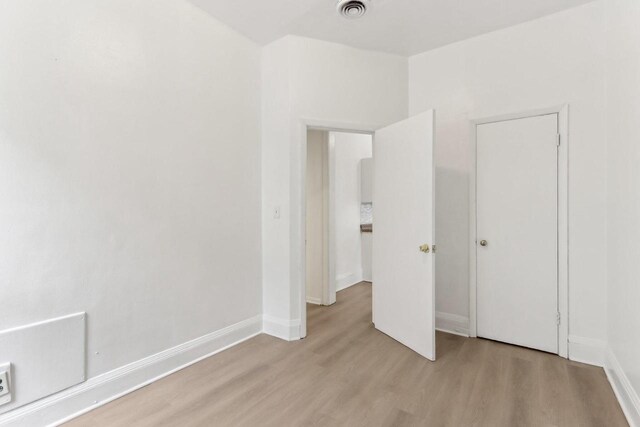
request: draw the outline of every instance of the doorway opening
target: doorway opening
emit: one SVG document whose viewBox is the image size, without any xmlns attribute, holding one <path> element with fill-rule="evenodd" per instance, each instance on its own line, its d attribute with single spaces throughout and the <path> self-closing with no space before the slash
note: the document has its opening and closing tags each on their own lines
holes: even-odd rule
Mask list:
<svg viewBox="0 0 640 427">
<path fill-rule="evenodd" d="M 375 212 L 372 237 L 372 282 L 370 299 L 365 299 L 372 310 L 367 316 L 377 330 L 394 339 L 429 360 L 435 360 L 435 269 L 434 188 L 435 182 L 433 161 L 435 110 L 427 111 L 383 127 L 332 127 L 321 122 L 305 120 L 301 122 L 301 148 L 295 151 L 296 157 L 292 171 L 300 171 L 299 191 L 292 191 L 294 229 L 299 246 L 294 255 L 300 254 L 300 267 L 292 266 L 292 276 L 297 278 L 294 297 L 300 297 L 300 337 L 307 336 L 306 260 L 307 244 L 307 142 L 309 129 L 322 130 L 339 133 L 375 135 L 373 143 L 373 184 L 372 207 Z M 324 251 L 324 271 L 329 271 L 327 278 L 322 280 L 330 291 L 336 288 L 336 263 L 330 260 L 332 244 L 330 240 Z M 366 212 L 361 202 L 357 217 Z M 338 145 L 334 138 L 334 149 Z M 351 286 L 346 292 L 358 286 Z M 356 231 L 363 235 L 362 229 Z"/>
<path fill-rule="evenodd" d="M 305 256 L 306 272 L 305 277 L 306 303 L 309 312 L 313 311 L 315 306 L 329 306 L 337 302 L 337 293 L 358 284 L 370 287 L 372 278 L 371 264 L 372 246 L 372 172 L 373 136 L 369 133 L 349 132 L 310 128 L 307 131 L 305 188 L 306 192 L 305 239 Z"/>
</svg>

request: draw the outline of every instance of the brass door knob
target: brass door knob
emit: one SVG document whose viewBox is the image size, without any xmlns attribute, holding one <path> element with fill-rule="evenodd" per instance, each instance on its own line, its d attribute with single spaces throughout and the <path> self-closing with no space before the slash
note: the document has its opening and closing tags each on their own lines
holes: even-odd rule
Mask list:
<svg viewBox="0 0 640 427">
<path fill-rule="evenodd" d="M 488 242 L 485 240 L 481 240 L 480 243 L 480 245 L 484 247 L 488 246 Z"/>
<path fill-rule="evenodd" d="M 420 251 L 424 253 L 428 253 L 430 252 L 430 248 L 428 244 L 424 244 L 419 247 Z"/>
</svg>

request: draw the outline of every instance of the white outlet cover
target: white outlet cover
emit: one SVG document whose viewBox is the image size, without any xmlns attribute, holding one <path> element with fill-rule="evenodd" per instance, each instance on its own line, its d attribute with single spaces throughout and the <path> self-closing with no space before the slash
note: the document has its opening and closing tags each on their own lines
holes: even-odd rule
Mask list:
<svg viewBox="0 0 640 427">
<path fill-rule="evenodd" d="M 11 369 L 11 363 L 6 363 L 4 364 L 0 364 L 0 386 L 2 389 L 0 392 L 0 406 L 11 402 L 12 398 L 11 381 L 11 374 L 10 376 Z"/>
</svg>

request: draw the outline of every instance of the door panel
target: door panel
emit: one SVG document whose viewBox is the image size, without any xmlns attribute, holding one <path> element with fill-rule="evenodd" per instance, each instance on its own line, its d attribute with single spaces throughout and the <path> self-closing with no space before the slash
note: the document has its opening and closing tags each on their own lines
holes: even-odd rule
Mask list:
<svg viewBox="0 0 640 427">
<path fill-rule="evenodd" d="M 435 318 L 434 257 L 431 247 L 434 241 L 434 179 L 433 156 L 434 112 L 431 110 L 377 131 L 374 140 L 373 197 L 374 220 L 373 239 L 373 311 L 376 328 L 431 360 L 435 360 Z M 429 253 L 420 252 L 419 247 L 424 244 L 429 244 Z"/>
<path fill-rule="evenodd" d="M 537 349 L 554 353 L 558 353 L 557 298 L 558 287 L 557 252 L 557 187 L 558 183 L 557 148 L 558 118 L 557 113 L 541 116 L 484 124 L 477 126 L 477 305 L 477 332 L 478 336 Z"/>
</svg>

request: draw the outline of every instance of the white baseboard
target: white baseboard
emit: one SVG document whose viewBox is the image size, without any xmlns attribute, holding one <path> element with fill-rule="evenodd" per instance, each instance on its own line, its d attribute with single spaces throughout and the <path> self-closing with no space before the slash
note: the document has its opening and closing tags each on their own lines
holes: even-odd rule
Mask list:
<svg viewBox="0 0 640 427">
<path fill-rule="evenodd" d="M 291 320 L 273 317 L 268 315 L 263 315 L 263 332 L 269 335 L 288 341 L 300 340 L 300 329 L 301 323 L 299 319 Z"/>
<path fill-rule="evenodd" d="M 145 358 L 92 378 L 80 384 L 53 395 L 16 409 L 0 416 L 0 426 L 29 426 L 58 425 L 118 398 L 168 375 L 213 355 L 261 333 L 262 329 L 262 316 L 256 316 Z"/>
<path fill-rule="evenodd" d="M 606 352 L 605 372 L 610 383 L 628 421 L 631 427 L 640 427 L 640 398 L 637 391 L 635 391 L 629 379 L 622 368 L 610 347 Z"/>
<path fill-rule="evenodd" d="M 354 285 L 363 281 L 362 270 L 360 270 L 355 272 L 338 276 L 336 278 L 336 292 L 346 289 Z"/>
<path fill-rule="evenodd" d="M 469 318 L 462 316 L 448 313 L 440 312 L 436 312 L 436 330 L 444 332 L 458 335 L 466 337 L 469 337 Z"/>
<path fill-rule="evenodd" d="M 316 305 L 322 305 L 321 299 L 319 298 L 311 297 L 307 296 L 306 301 L 308 303 Z"/>
<path fill-rule="evenodd" d="M 605 357 L 607 345 L 605 341 L 601 340 L 571 335 L 569 337 L 569 358 L 570 360 L 597 366 L 603 367 L 605 362 Z"/>
</svg>

